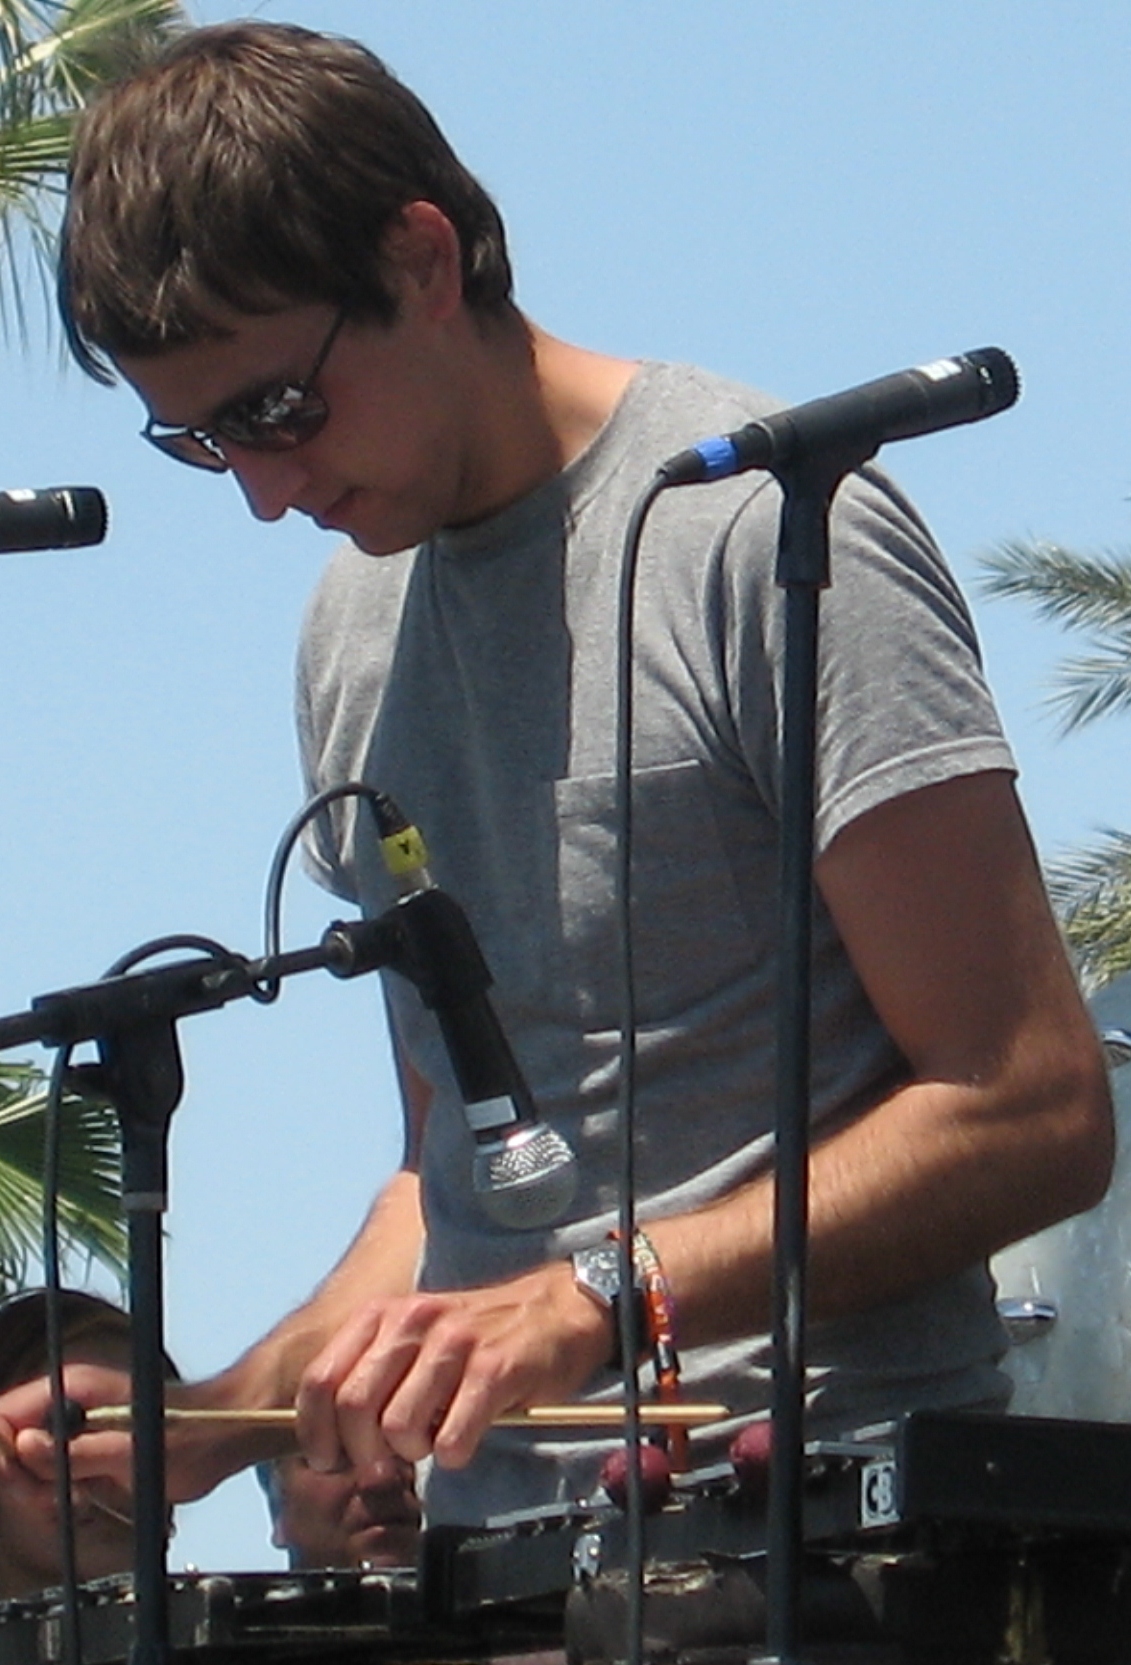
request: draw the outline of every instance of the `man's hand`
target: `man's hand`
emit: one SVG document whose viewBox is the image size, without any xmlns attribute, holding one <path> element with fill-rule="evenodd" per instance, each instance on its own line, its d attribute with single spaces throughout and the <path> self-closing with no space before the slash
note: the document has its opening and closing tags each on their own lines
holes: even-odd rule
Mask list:
<svg viewBox="0 0 1131 1665">
<path fill-rule="evenodd" d="M 501 1284 L 458 1292 L 413 1295 L 371 1302 L 357 1311 L 306 1369 L 297 1396 L 299 1440 L 312 1466 L 326 1470 L 349 1462 L 362 1477 L 394 1453 L 412 1462 L 431 1454 L 443 1467 L 464 1467 L 495 1418 L 502 1413 L 571 1396 L 606 1362 L 613 1348 L 612 1319 L 575 1286 L 569 1263 L 555 1262 Z"/>
</svg>

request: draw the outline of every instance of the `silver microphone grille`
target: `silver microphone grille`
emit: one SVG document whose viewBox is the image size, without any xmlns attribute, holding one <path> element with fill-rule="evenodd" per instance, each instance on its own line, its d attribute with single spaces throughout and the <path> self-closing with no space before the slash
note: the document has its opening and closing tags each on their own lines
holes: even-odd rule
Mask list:
<svg viewBox="0 0 1131 1665">
<path fill-rule="evenodd" d="M 550 1225 L 560 1218 L 574 1198 L 577 1184 L 577 1158 L 566 1141 L 547 1124 L 524 1125 L 477 1148 L 473 1165 L 473 1188 L 485 1212 L 497 1223 L 509 1229 L 531 1229 Z"/>
</svg>

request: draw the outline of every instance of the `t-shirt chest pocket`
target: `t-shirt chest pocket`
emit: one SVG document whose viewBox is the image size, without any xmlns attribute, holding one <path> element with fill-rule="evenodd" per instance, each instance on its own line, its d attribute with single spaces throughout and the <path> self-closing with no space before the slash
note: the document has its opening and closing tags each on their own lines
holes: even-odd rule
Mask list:
<svg viewBox="0 0 1131 1665">
<path fill-rule="evenodd" d="M 636 771 L 633 790 L 633 937 L 638 1023 L 661 1026 L 679 1021 L 751 967 L 752 947 L 731 871 L 720 837 L 700 763 L 689 761 Z M 559 849 L 558 887 L 562 963 L 554 980 L 563 999 L 570 1002 L 590 1031 L 619 1026 L 620 947 L 615 908 L 616 793 L 613 775 L 568 778 L 554 783 Z"/>
</svg>

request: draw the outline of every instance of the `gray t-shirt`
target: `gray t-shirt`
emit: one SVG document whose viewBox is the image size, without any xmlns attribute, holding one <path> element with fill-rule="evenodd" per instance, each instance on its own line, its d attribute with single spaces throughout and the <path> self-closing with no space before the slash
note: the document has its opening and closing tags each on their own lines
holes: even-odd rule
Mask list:
<svg viewBox="0 0 1131 1665">
<path fill-rule="evenodd" d="M 309 610 L 300 657 L 298 725 L 310 789 L 361 778 L 391 794 L 426 835 L 435 878 L 466 908 L 495 979 L 493 1000 L 544 1117 L 565 1135 L 580 1157 L 581 1184 L 569 1219 L 555 1230 L 503 1231 L 485 1217 L 471 1192 L 472 1139 L 433 1018 L 402 978 L 387 976 L 388 1003 L 407 1053 L 436 1090 L 422 1145 L 422 1192 L 428 1231 L 419 1282 L 434 1289 L 490 1283 L 599 1239 L 614 1222 L 618 1024 L 617 951 L 613 914 L 615 629 L 624 526 L 639 492 L 665 456 L 774 408 L 767 398 L 688 367 L 645 364 L 602 432 L 565 471 L 485 523 L 441 534 L 417 551 L 380 559 L 346 548 L 334 556 Z M 770 1157 L 774 1078 L 782 601 L 773 579 L 780 495 L 766 474 L 665 493 L 646 524 L 637 583 L 634 883 L 639 1047 L 637 1167 L 641 1219 L 692 1209 L 764 1170 Z M 981 674 L 971 620 L 944 561 L 913 510 L 883 475 L 870 468 L 845 483 L 833 508 L 832 588 L 822 598 L 817 846 L 881 801 L 959 774 L 1013 766 Z M 982 1266 L 901 1301 L 812 1329 L 809 1342 L 811 1426 L 828 1431 L 861 1425 L 913 1405 L 987 1402 L 1004 1391 L 993 1361 L 1002 1348 L 987 1275 Z M 850 1117 L 889 1088 L 906 1068 L 868 1003 L 827 914 L 818 901 L 814 931 L 813 1118 L 827 1127 Z M 590 1488 L 602 1450 L 496 1430 L 468 1471 L 431 1476 L 429 1518 L 471 1521 Z M 315 831 L 308 855 L 320 882 L 374 914 L 394 900 L 366 818 L 347 806 Z M 748 1414 L 768 1403 L 768 1343 L 761 1337 L 683 1354 L 686 1387 Z M 617 1382 L 602 1375 L 592 1393 L 616 1394 Z"/>
</svg>

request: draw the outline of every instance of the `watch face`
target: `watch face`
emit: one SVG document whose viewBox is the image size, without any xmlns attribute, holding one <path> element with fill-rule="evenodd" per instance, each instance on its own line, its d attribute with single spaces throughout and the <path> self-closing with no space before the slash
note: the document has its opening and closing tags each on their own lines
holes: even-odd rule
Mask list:
<svg viewBox="0 0 1131 1665">
<path fill-rule="evenodd" d="M 620 1288 L 620 1258 L 618 1245 L 610 1241 L 578 1251 L 573 1257 L 575 1278 L 578 1284 L 592 1293 L 598 1300 L 610 1307 L 615 1304 Z"/>
</svg>

